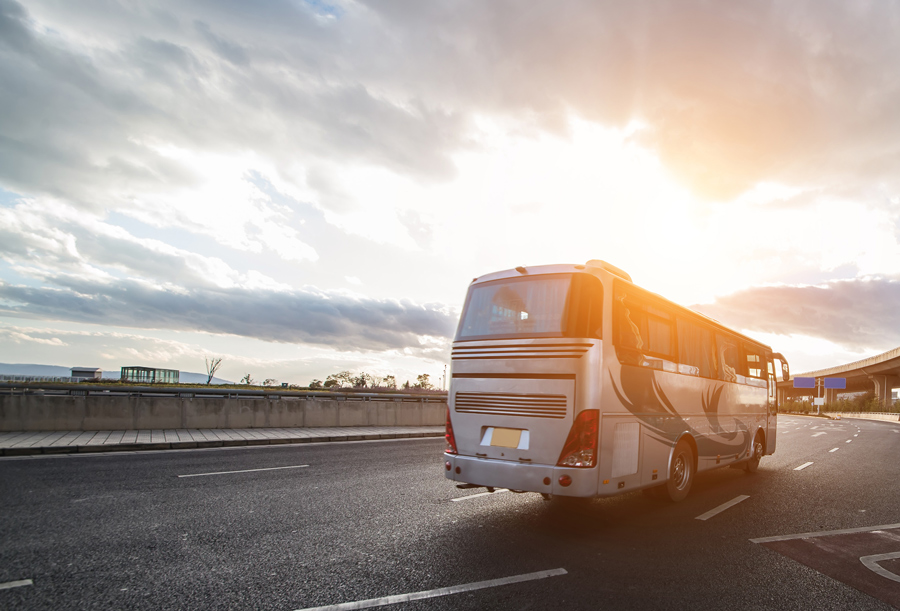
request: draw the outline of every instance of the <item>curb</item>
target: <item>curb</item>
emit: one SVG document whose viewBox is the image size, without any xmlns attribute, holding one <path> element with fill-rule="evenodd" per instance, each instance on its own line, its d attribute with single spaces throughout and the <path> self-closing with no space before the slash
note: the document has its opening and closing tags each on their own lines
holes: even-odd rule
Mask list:
<svg viewBox="0 0 900 611">
<path fill-rule="evenodd" d="M 409 438 L 444 437 L 444 432 L 417 432 L 415 433 L 398 433 L 355 435 L 341 435 L 317 437 L 234 440 L 183 442 L 143 443 L 113 444 L 105 445 L 57 446 L 18 448 L 5 448 L 0 451 L 0 456 L 26 456 L 37 455 L 80 454 L 106 452 L 127 452 L 154 451 L 170 449 L 197 449 L 223 447 L 234 447 L 297 444 Z"/>
</svg>

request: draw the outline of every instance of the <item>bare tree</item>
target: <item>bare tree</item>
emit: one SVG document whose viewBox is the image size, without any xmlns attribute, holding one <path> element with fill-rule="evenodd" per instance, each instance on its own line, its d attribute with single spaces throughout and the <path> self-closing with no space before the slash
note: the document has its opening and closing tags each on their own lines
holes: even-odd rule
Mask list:
<svg viewBox="0 0 900 611">
<path fill-rule="evenodd" d="M 250 372 L 243 377 L 241 381 L 242 384 L 253 385 L 255 384 L 255 382 L 252 378 Z"/>
<path fill-rule="evenodd" d="M 210 385 L 212 380 L 222 361 L 222 358 L 206 358 L 206 369 L 208 377 L 207 381 L 207 385 Z"/>
</svg>

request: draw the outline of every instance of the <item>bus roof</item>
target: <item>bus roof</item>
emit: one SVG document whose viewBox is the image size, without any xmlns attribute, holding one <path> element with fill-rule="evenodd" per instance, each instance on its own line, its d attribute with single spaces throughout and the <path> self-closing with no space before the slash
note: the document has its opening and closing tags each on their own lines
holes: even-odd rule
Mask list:
<svg viewBox="0 0 900 611">
<path fill-rule="evenodd" d="M 613 272 L 608 268 L 591 265 L 577 264 L 555 264 L 550 265 L 519 267 L 486 274 L 473 279 L 472 284 L 478 284 L 486 282 L 511 278 L 520 278 L 533 275 L 588 273 L 604 279 L 613 279 L 617 282 L 629 284 L 647 293 L 671 306 L 691 315 L 702 319 L 711 325 L 767 349 L 772 350 L 770 346 L 729 327 L 709 316 L 687 307 L 676 303 L 658 294 L 641 287 L 623 276 Z M 617 271 L 622 271 L 617 268 L 610 266 Z"/>
</svg>

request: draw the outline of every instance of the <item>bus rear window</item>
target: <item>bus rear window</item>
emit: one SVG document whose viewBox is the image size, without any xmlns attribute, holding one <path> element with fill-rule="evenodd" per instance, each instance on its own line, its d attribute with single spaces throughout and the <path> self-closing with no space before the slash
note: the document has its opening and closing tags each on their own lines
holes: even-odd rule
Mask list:
<svg viewBox="0 0 900 611">
<path fill-rule="evenodd" d="M 567 321 L 567 307 L 572 277 L 567 275 L 503 280 L 477 285 L 471 289 L 459 328 L 457 339 L 472 339 L 484 337 L 511 336 L 560 336 L 565 334 Z"/>
</svg>

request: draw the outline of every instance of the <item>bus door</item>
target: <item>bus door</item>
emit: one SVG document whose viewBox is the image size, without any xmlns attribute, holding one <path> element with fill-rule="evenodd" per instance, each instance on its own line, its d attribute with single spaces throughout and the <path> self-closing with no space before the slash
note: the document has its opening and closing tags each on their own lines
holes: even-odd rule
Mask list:
<svg viewBox="0 0 900 611">
<path fill-rule="evenodd" d="M 768 372 L 767 429 L 766 433 L 767 439 L 767 455 L 775 452 L 777 427 L 778 395 L 777 382 L 781 380 L 786 381 L 790 379 L 788 365 L 786 359 L 779 353 L 770 353 L 767 360 Z"/>
</svg>

